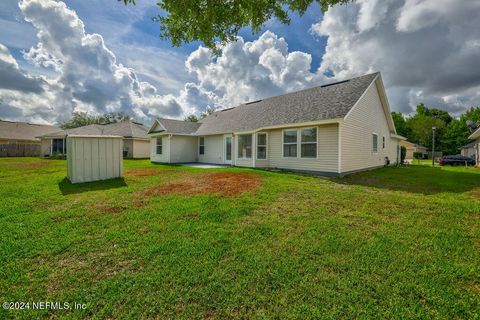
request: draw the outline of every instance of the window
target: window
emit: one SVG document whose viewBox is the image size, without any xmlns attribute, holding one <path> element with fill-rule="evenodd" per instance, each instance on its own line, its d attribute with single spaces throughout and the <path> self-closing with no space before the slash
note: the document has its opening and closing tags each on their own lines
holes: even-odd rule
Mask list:
<svg viewBox="0 0 480 320">
<path fill-rule="evenodd" d="M 156 154 L 161 155 L 163 151 L 163 138 L 161 137 L 157 137 L 156 142 Z"/>
<path fill-rule="evenodd" d="M 374 133 L 373 135 L 372 133 L 372 151 L 373 153 L 377 153 L 378 151 L 378 135 Z"/>
<path fill-rule="evenodd" d="M 283 156 L 286 157 L 297 157 L 297 130 L 287 130 L 283 131 Z"/>
<path fill-rule="evenodd" d="M 382 148 L 385 149 L 385 136 L 383 136 L 382 143 Z"/>
<path fill-rule="evenodd" d="M 252 135 L 250 134 L 247 134 L 243 135 L 239 135 L 238 138 L 238 158 L 250 159 L 252 156 Z"/>
<path fill-rule="evenodd" d="M 317 128 L 306 128 L 301 130 L 301 157 L 304 158 L 316 158 L 317 156 Z"/>
<path fill-rule="evenodd" d="M 257 136 L 257 159 L 267 159 L 267 134 L 265 133 L 258 133 Z"/>
<path fill-rule="evenodd" d="M 204 137 L 200 137 L 199 140 L 199 153 L 200 155 L 204 155 L 205 150 L 205 146 Z"/>
<path fill-rule="evenodd" d="M 52 142 L 52 154 L 63 154 L 64 152 L 64 139 L 53 139 Z"/>
</svg>

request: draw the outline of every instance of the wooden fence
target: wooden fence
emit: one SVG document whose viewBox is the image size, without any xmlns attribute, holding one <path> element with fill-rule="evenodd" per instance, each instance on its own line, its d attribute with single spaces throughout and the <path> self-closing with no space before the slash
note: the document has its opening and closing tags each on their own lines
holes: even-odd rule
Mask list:
<svg viewBox="0 0 480 320">
<path fill-rule="evenodd" d="M 40 144 L 0 144 L 0 157 L 27 157 L 40 156 Z"/>
</svg>

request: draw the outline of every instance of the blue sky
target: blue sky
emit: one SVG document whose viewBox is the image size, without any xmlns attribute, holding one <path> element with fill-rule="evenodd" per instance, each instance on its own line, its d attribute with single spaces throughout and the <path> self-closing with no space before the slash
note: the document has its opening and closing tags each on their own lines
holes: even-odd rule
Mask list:
<svg viewBox="0 0 480 320">
<path fill-rule="evenodd" d="M 112 0 L 59 1 L 55 0 L 5 0 L 0 3 L 0 70 L 5 76 L 0 76 L 0 118 L 55 123 L 69 117 L 74 110 L 100 113 L 108 111 L 128 112 L 145 121 L 161 116 L 181 118 L 187 114 L 201 112 L 208 106 L 217 108 L 230 107 L 243 102 L 361 75 L 375 71 L 381 71 L 392 110 L 411 113 L 420 102 L 459 114 L 469 107 L 480 104 L 480 76 L 475 67 L 480 59 L 480 35 L 478 31 L 480 2 L 448 0 L 363 0 L 332 8 L 323 16 L 318 5 L 313 3 L 302 17 L 292 13 L 290 26 L 272 19 L 255 35 L 248 29 L 241 30 L 239 42 L 226 45 L 219 58 L 213 57 L 196 42 L 173 48 L 170 42 L 159 40 L 159 25 L 150 19 L 160 12 L 154 1 L 139 0 L 135 6 Z M 70 41 L 63 36 L 71 33 L 76 36 Z M 15 78 L 18 83 L 5 83 Z"/>
<path fill-rule="evenodd" d="M 140 48 L 149 47 L 157 48 L 168 54 L 173 52 L 180 59 L 184 59 L 201 45 L 201 41 L 185 44 L 180 47 L 173 47 L 169 40 L 159 40 L 159 24 L 152 21 L 152 17 L 161 12 L 154 1 L 137 1 L 137 6 L 123 4 L 114 0 L 85 0 L 83 1 L 64 1 L 70 8 L 74 10 L 85 24 L 85 28 L 88 33 L 98 33 L 102 35 L 106 43 L 115 53 L 119 62 L 127 64 L 129 53 L 133 56 L 132 52 L 125 52 L 124 46 L 128 46 L 128 50 L 132 51 L 132 46 Z M 308 11 L 301 17 L 297 14 L 291 14 L 291 25 L 285 25 L 274 19 L 270 20 L 256 35 L 248 28 L 241 30 L 240 34 L 245 40 L 250 41 L 257 39 L 259 35 L 269 30 L 286 39 L 290 51 L 298 51 L 307 52 L 312 55 L 312 71 L 317 69 L 325 51 L 326 39 L 322 37 L 317 37 L 310 33 L 311 26 L 319 21 L 322 16 L 319 5 L 315 3 L 309 7 Z M 29 23 L 24 21 L 16 0 L 7 0 L 0 4 L 0 26 L 5 31 L 0 34 L 0 42 L 9 47 L 12 54 L 23 67 L 28 68 L 28 64 L 23 60 L 22 51 L 27 50 L 36 44 L 36 29 Z M 162 93 L 167 93 L 168 89 L 159 88 Z M 184 79 L 188 79 L 188 75 L 184 74 Z"/>
</svg>

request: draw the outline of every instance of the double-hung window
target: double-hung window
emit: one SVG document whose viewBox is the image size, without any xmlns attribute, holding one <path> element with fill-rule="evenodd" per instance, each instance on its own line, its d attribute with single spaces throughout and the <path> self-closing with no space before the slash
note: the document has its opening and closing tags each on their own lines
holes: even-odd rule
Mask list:
<svg viewBox="0 0 480 320">
<path fill-rule="evenodd" d="M 241 135 L 238 135 L 238 137 L 237 141 L 238 147 L 237 158 L 242 159 L 250 159 L 252 156 L 252 134 L 245 134 Z"/>
<path fill-rule="evenodd" d="M 385 136 L 381 137 L 383 138 L 382 141 L 382 149 L 385 149 L 386 141 L 385 140 Z"/>
<path fill-rule="evenodd" d="M 161 137 L 157 137 L 156 140 L 156 153 L 157 155 L 161 155 L 163 151 L 163 138 Z"/>
<path fill-rule="evenodd" d="M 257 159 L 267 159 L 267 133 L 257 133 Z"/>
<path fill-rule="evenodd" d="M 296 129 L 292 129 L 294 130 L 284 130 L 283 133 L 283 156 L 286 157 L 297 157 L 297 135 L 298 133 Z"/>
<path fill-rule="evenodd" d="M 199 140 L 199 153 L 200 155 L 204 155 L 205 151 L 205 141 L 204 137 L 200 137 Z"/>
<path fill-rule="evenodd" d="M 303 128 L 305 129 L 301 129 L 301 157 L 304 158 L 316 158 L 317 156 L 317 128 Z"/>
<path fill-rule="evenodd" d="M 378 151 L 378 135 L 374 133 L 372 135 L 372 151 L 373 153 L 377 153 Z"/>
</svg>

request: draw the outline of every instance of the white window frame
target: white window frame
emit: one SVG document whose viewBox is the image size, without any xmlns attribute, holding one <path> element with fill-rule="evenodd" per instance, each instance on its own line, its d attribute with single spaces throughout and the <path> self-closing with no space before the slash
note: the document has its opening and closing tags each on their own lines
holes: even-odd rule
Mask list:
<svg viewBox="0 0 480 320">
<path fill-rule="evenodd" d="M 160 137 L 156 137 L 156 153 L 154 154 L 159 155 L 163 155 L 163 136 L 158 136 Z M 158 153 L 158 149 L 159 145 L 161 147 L 161 151 L 162 152 Z M 161 143 L 159 144 L 158 142 L 160 138 Z"/>
<path fill-rule="evenodd" d="M 249 160 L 253 159 L 254 145 L 254 134 L 250 133 L 245 133 L 247 134 L 237 134 L 236 137 L 236 143 L 237 141 L 236 148 L 236 158 L 240 160 Z M 251 137 L 251 156 L 249 157 L 244 157 L 239 155 L 240 136 L 247 136 L 250 135 Z"/>
<path fill-rule="evenodd" d="M 256 134 L 256 159 L 259 160 L 267 160 L 268 158 L 268 133 L 266 132 L 260 132 Z M 265 147 L 265 158 L 258 158 L 258 147 Z M 265 145 L 259 145 L 258 142 L 258 135 L 265 135 Z"/>
<path fill-rule="evenodd" d="M 198 154 L 203 156 L 204 154 L 205 156 L 205 137 L 203 136 L 201 137 L 199 137 L 199 145 Z M 201 149 L 203 146 L 203 153 L 201 153 Z M 203 140 L 203 145 L 202 142 L 202 138 Z"/>
<path fill-rule="evenodd" d="M 372 148 L 372 154 L 378 154 L 378 134 L 374 132 L 373 132 L 371 136 Z M 373 140 L 373 136 L 376 136 L 376 146 L 374 146 Z"/>
<path fill-rule="evenodd" d="M 299 142 L 298 144 L 299 135 L 298 128 L 289 128 L 287 129 L 283 129 L 282 132 L 282 158 L 287 159 L 294 159 L 299 157 Z M 284 147 L 286 145 L 294 145 L 292 144 L 296 144 L 296 155 L 295 157 L 289 156 L 285 156 Z M 285 137 L 285 132 L 288 131 L 296 131 L 296 141 L 295 143 L 291 142 L 285 143 L 284 139 Z"/>
<path fill-rule="evenodd" d="M 299 148 L 300 154 L 299 152 L 299 157 L 305 159 L 317 159 L 318 157 L 318 127 L 302 127 L 304 128 L 299 128 L 299 134 L 300 144 Z M 303 157 L 301 154 L 301 148 L 303 144 L 315 144 L 316 146 L 316 148 L 315 157 Z M 316 138 L 315 142 L 302 142 L 302 130 L 306 130 L 304 129 L 315 129 L 316 134 Z"/>
<path fill-rule="evenodd" d="M 385 149 L 386 145 L 386 139 L 384 135 L 382 138 L 382 149 Z"/>
</svg>

